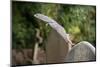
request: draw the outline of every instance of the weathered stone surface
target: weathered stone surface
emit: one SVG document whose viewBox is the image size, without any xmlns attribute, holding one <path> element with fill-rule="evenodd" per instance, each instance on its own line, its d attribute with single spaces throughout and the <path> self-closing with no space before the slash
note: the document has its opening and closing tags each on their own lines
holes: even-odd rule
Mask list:
<svg viewBox="0 0 100 67">
<path fill-rule="evenodd" d="M 74 62 L 87 61 L 95 61 L 96 59 L 95 51 L 95 47 L 94 47 L 89 43 L 85 41 L 83 41 L 79 43 L 74 46 L 70 51 L 67 56 L 65 60 L 65 62 Z"/>
<path fill-rule="evenodd" d="M 35 17 L 44 21 L 48 23 L 52 29 L 52 30 L 48 37 L 46 44 L 46 51 L 47 59 L 47 63 L 55 63 L 64 62 L 64 60 L 68 52 L 71 48 L 71 46 L 72 42 L 70 40 L 68 35 L 63 27 L 64 26 L 62 26 L 59 24 L 57 24 L 59 23 L 49 17 L 42 14 L 37 13 L 37 14 L 34 15 Z"/>
<path fill-rule="evenodd" d="M 69 48 L 68 44 L 67 44 L 63 38 L 58 34 L 60 33 L 58 33 L 54 30 L 52 30 L 48 37 L 47 41 L 46 42 L 46 46 L 45 44 L 46 48 L 46 53 L 47 63 L 59 63 L 64 62 L 64 60 L 68 52 Z"/>
</svg>

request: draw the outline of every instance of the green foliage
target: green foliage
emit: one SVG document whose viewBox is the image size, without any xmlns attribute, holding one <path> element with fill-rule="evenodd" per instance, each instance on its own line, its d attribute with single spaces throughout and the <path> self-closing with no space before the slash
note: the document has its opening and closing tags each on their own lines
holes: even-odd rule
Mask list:
<svg viewBox="0 0 100 67">
<path fill-rule="evenodd" d="M 61 6 L 63 11 L 64 12 L 60 12 L 60 13 L 59 17 L 60 15 L 59 21 L 62 22 L 62 23 L 64 27 L 68 33 L 72 34 L 73 38 L 73 40 L 75 43 L 85 40 L 90 42 L 95 45 L 96 40 L 95 39 L 96 35 L 95 37 L 96 33 L 96 18 L 95 20 L 96 14 L 95 7 L 93 6 L 84 6 L 78 5 L 80 6 L 74 5 L 67 5 L 69 6 L 63 5 L 65 6 Z"/>
<path fill-rule="evenodd" d="M 95 45 L 96 39 L 96 10 L 95 6 L 90 6 L 74 5 L 70 5 L 54 4 L 38 3 L 21 2 L 15 2 L 17 1 L 12 2 L 12 44 L 13 48 L 30 48 L 35 45 L 36 39 L 36 33 L 35 29 L 37 28 L 40 29 L 41 33 L 41 35 L 45 41 L 51 29 L 52 28 L 45 23 L 41 23 L 44 21 L 38 20 L 34 17 L 35 12 L 36 13 L 41 13 L 50 17 L 54 19 L 62 25 L 65 29 L 67 33 L 71 34 L 72 38 L 72 41 L 75 43 L 79 42 L 83 40 L 89 41 L 91 43 Z M 42 45 L 43 47 L 43 44 Z"/>
</svg>

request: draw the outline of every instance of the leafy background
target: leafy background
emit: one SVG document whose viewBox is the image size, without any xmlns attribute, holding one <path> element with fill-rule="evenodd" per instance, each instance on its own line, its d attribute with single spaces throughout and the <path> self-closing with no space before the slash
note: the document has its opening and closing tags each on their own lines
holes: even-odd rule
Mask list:
<svg viewBox="0 0 100 67">
<path fill-rule="evenodd" d="M 71 35 L 71 39 L 73 43 L 77 43 L 84 40 L 89 42 L 94 46 L 96 46 L 96 8 L 95 6 L 87 5 L 80 5 L 60 4 L 42 3 L 32 2 L 34 3 L 30 2 L 21 2 L 13 1 L 12 4 L 12 48 L 14 49 L 31 48 L 33 47 L 36 42 L 36 30 L 34 29 L 38 28 L 39 29 L 41 33 L 41 37 L 43 38 L 43 42 L 42 45 L 39 46 L 44 47 L 44 42 L 48 36 L 49 31 L 50 33 L 51 27 L 47 25 L 47 24 L 42 21 L 37 19 L 37 18 L 34 17 L 34 14 L 39 13 L 41 13 L 50 17 L 57 21 L 61 25 L 65 28 L 66 32 L 70 34 Z"/>
</svg>

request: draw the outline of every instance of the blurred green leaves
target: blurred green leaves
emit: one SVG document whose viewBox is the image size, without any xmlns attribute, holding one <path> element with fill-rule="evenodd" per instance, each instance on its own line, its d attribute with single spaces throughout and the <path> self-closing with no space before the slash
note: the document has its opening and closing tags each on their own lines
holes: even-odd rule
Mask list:
<svg viewBox="0 0 100 67">
<path fill-rule="evenodd" d="M 67 33 L 71 34 L 71 35 L 73 39 L 71 40 L 75 43 L 79 42 L 83 40 L 89 41 L 91 43 L 95 46 L 96 42 L 96 8 L 95 6 L 91 6 L 87 5 L 88 6 L 83 5 L 85 6 L 79 5 L 72 5 L 58 4 L 42 3 L 25 2 L 21 2 L 13 1 L 12 4 L 12 44 L 13 48 L 32 48 L 32 45 L 33 47 L 36 41 L 36 33 L 35 29 L 37 28 L 40 29 L 41 35 L 42 36 L 44 40 L 43 42 L 44 42 L 49 35 L 48 35 L 51 29 L 51 27 L 45 23 L 42 22 L 44 21 L 39 20 L 33 16 L 35 15 L 33 14 L 40 13 L 41 13 L 50 17 L 57 21 L 61 25 L 64 27 Z M 43 44 L 41 45 L 44 46 Z"/>
</svg>

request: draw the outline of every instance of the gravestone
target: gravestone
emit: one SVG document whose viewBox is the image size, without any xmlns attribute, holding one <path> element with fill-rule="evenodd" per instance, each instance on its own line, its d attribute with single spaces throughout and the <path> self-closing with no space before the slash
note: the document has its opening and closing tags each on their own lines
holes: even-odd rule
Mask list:
<svg viewBox="0 0 100 67">
<path fill-rule="evenodd" d="M 68 52 L 71 48 L 71 46 L 72 42 L 70 40 L 68 35 L 63 27 L 59 24 L 57 23 L 59 22 L 57 22 L 51 18 L 42 14 L 36 13 L 38 14 L 36 14 L 33 16 L 44 21 L 49 24 L 52 29 L 51 33 L 48 35 L 48 39 L 47 39 L 46 43 L 45 47 L 46 45 L 46 57 L 47 61 L 45 62 L 50 63 L 59 63 L 64 62 L 64 60 Z"/>
<path fill-rule="evenodd" d="M 47 61 L 45 62 L 50 63 L 59 63 L 64 62 L 64 60 L 68 52 L 69 48 L 68 44 L 66 42 L 59 34 L 59 33 L 52 29 L 52 30 L 48 36 L 48 38 L 45 45 L 46 47 L 46 57 Z"/>
<path fill-rule="evenodd" d="M 95 51 L 95 47 L 94 47 L 89 43 L 85 41 L 83 41 L 77 44 L 71 49 L 67 55 L 67 58 L 66 56 L 65 62 L 74 62 L 87 61 L 95 61 L 96 59 Z"/>
</svg>

